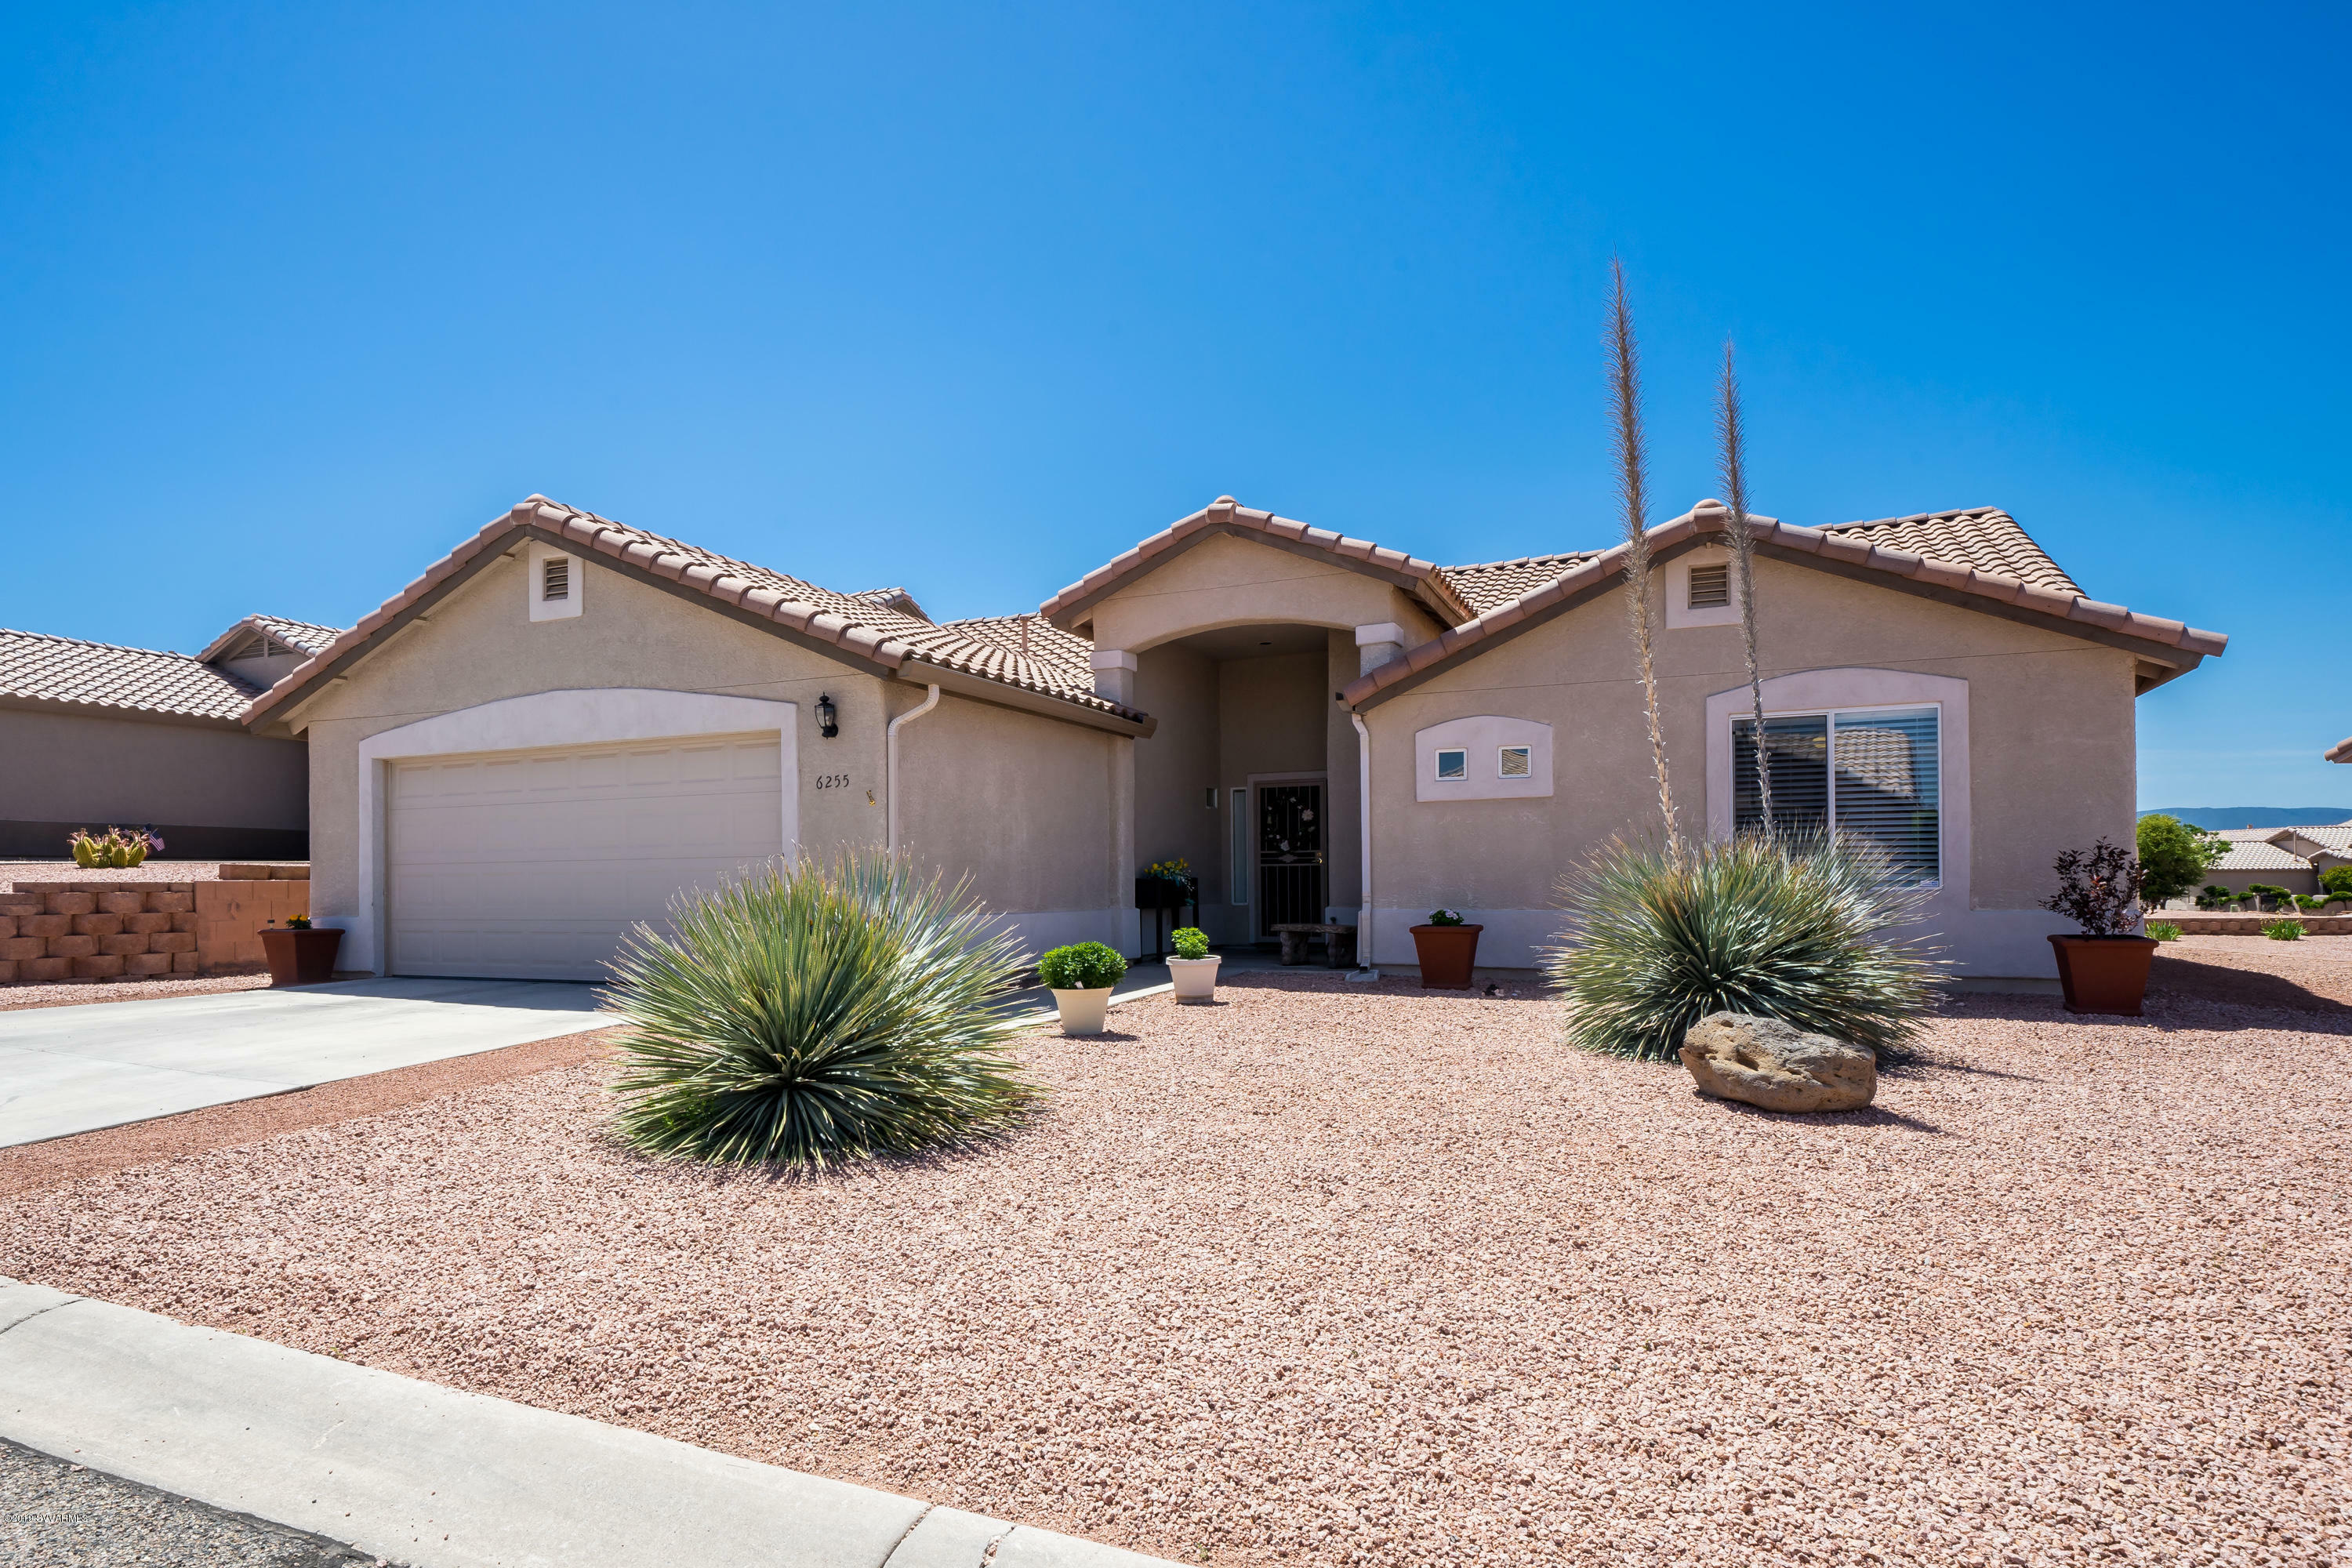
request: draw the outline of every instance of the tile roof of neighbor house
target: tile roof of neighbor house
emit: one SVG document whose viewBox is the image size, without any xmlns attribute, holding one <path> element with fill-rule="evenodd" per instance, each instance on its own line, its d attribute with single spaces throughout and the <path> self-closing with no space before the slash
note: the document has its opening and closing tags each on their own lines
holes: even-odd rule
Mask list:
<svg viewBox="0 0 2352 1568">
<path fill-rule="evenodd" d="M 894 672 L 910 661 L 920 661 L 1130 721 L 1146 721 L 1148 716 L 1095 695 L 1086 657 L 1067 658 L 1067 639 L 1024 658 L 1001 635 L 976 629 L 994 623 L 971 622 L 939 626 L 883 601 L 881 590 L 855 595 L 834 592 L 784 574 L 631 527 L 534 495 L 512 507 L 252 702 L 244 711 L 245 722 L 255 723 L 387 627 L 446 580 L 520 529 L 533 526 L 587 551 L 672 581 Z"/>
<path fill-rule="evenodd" d="M 2347 737 L 2324 753 L 2324 759 L 2331 763 L 2352 763 L 2352 737 Z"/>
<path fill-rule="evenodd" d="M 1757 542 L 1776 552 L 1871 570 L 2202 657 L 2222 653 L 2227 637 L 2088 598 L 2008 514 L 1997 508 L 1971 508 L 1811 528 L 1750 514 Z M 1492 607 L 1366 674 L 1344 689 L 1351 706 L 1365 701 L 1622 573 L 1627 547 L 1622 543 L 1591 554 L 1530 561 L 1565 560 L 1568 567 L 1551 579 Z M 1691 511 L 1647 531 L 1652 548 L 1666 548 L 1701 534 L 1720 535 L 1730 514 L 1718 502 L 1702 501 Z M 1478 572 L 1481 568 L 1452 568 L 1448 575 Z"/>
<path fill-rule="evenodd" d="M 0 695 L 23 700 L 79 705 L 137 713 L 235 721 L 261 689 L 188 655 L 104 644 L 45 634 L 0 629 Z"/>
<path fill-rule="evenodd" d="M 2311 862 L 2304 857 L 2294 854 L 2264 838 L 2233 840 L 2223 857 L 2210 865 L 2209 871 L 2247 871 L 2311 869 Z"/>
</svg>

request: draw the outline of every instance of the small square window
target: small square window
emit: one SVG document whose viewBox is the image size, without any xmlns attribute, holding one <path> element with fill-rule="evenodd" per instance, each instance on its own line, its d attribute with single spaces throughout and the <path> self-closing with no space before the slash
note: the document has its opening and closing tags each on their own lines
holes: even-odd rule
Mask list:
<svg viewBox="0 0 2352 1568">
<path fill-rule="evenodd" d="M 1689 573 L 1686 607 L 1694 610 L 1728 607 L 1730 603 L 1729 567 L 1727 563 L 1692 565 Z"/>
<path fill-rule="evenodd" d="M 1498 749 L 1498 776 L 1505 778 L 1527 778 L 1531 776 L 1531 748 L 1525 746 L 1508 746 Z"/>
<path fill-rule="evenodd" d="M 1440 780 L 1461 780 L 1466 778 L 1466 749 L 1441 749 L 1435 752 L 1435 777 Z"/>
</svg>

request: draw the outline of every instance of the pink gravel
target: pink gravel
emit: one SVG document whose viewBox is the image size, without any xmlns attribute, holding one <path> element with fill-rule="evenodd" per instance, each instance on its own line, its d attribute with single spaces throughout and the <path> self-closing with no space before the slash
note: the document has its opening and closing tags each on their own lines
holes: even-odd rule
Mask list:
<svg viewBox="0 0 2352 1568">
<path fill-rule="evenodd" d="M 267 973 L 144 979 L 122 977 L 102 981 L 85 980 L 48 983 L 15 983 L 0 985 L 0 1011 L 156 999 L 268 987 L 271 979 Z"/>
<path fill-rule="evenodd" d="M 1888 1074 L 1869 1112 L 1781 1119 L 1696 1099 L 1680 1070 L 1581 1057 L 1553 1044 L 1557 1003 L 1362 988 L 1319 972 L 1236 975 L 1213 1010 L 1137 1003 L 1098 1040 L 1033 1037 L 1024 1052 L 1053 1099 L 1035 1124 L 990 1148 L 812 1183 L 646 1164 L 604 1142 L 604 1062 L 473 1089 L 420 1105 L 0 1199 L 0 1271 L 414 1374 L 1189 1560 L 1225 1563 L 2329 1563 L 2347 1553 L 2352 1027 L 2332 1017 L 2160 996 L 2145 1020 L 2073 1020 L 2044 998 L 1967 997 L 1934 1025 L 1932 1064 Z"/>
</svg>

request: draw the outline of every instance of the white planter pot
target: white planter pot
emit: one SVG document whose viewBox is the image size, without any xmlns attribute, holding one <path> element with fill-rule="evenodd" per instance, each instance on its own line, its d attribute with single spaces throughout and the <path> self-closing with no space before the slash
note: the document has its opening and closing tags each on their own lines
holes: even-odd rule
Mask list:
<svg viewBox="0 0 2352 1568">
<path fill-rule="evenodd" d="M 1104 1032 L 1111 987 L 1082 989 L 1053 989 L 1062 1029 L 1067 1036 L 1092 1036 Z"/>
<path fill-rule="evenodd" d="M 1221 957 L 1213 955 L 1199 959 L 1189 959 L 1172 956 L 1166 961 L 1173 981 L 1175 1001 L 1185 1005 L 1208 1005 L 1213 1002 L 1214 991 Z"/>
</svg>

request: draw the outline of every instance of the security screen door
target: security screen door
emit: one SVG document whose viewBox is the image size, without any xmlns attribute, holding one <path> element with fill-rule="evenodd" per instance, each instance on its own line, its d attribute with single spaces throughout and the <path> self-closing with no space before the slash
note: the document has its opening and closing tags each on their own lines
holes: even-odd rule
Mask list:
<svg viewBox="0 0 2352 1568">
<path fill-rule="evenodd" d="M 1270 938 L 1276 924 L 1321 922 L 1325 905 L 1324 784 L 1318 783 L 1273 783 L 1258 785 L 1259 935 Z"/>
</svg>

